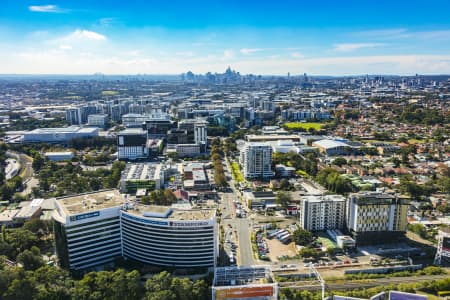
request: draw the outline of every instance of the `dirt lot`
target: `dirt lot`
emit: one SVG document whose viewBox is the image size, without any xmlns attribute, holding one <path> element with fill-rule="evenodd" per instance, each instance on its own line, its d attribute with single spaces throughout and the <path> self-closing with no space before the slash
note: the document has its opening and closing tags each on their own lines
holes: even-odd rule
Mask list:
<svg viewBox="0 0 450 300">
<path fill-rule="evenodd" d="M 268 254 L 272 262 L 276 262 L 280 261 L 276 258 L 282 255 L 294 256 L 296 255 L 295 244 L 296 243 L 292 242 L 286 245 L 280 242 L 278 239 L 274 238 L 275 239 L 265 239 L 269 248 L 270 252 Z"/>
</svg>

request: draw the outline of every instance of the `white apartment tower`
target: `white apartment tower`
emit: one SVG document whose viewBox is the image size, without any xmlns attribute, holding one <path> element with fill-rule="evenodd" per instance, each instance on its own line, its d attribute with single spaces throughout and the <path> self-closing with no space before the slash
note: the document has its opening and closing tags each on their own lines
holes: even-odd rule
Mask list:
<svg viewBox="0 0 450 300">
<path fill-rule="evenodd" d="M 207 141 L 207 122 L 205 121 L 199 121 L 194 124 L 194 138 L 195 144 L 199 144 L 204 151 L 206 151 Z"/>
<path fill-rule="evenodd" d="M 300 225 L 305 229 L 311 231 L 320 231 L 332 229 L 343 229 L 345 222 L 345 207 L 346 201 L 344 197 L 340 195 L 322 195 L 318 196 L 304 196 L 301 198 L 300 213 L 299 212 Z"/>
<path fill-rule="evenodd" d="M 273 176 L 271 168 L 272 160 L 272 148 L 269 144 L 265 143 L 246 143 L 241 152 L 240 158 L 244 173 L 244 177 L 249 179 L 256 178 L 269 178 Z"/>
</svg>

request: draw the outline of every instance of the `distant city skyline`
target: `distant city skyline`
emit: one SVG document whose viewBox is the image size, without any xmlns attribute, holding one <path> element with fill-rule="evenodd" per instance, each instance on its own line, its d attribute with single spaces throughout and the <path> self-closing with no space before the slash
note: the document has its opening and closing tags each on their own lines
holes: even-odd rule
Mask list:
<svg viewBox="0 0 450 300">
<path fill-rule="evenodd" d="M 322 1 L 318 4 L 311 1 L 177 1 L 164 2 L 130 1 L 54 1 L 17 1 L 7 0 L 1 2 L 0 17 L 0 74 L 91 74 L 99 72 L 106 74 L 179 74 L 190 70 L 195 73 L 222 72 L 229 66 L 242 74 L 283 75 L 287 74 L 336 75 L 384 74 L 389 75 L 450 74 L 450 2 L 441 0 L 426 1 L 344 1 Z"/>
</svg>

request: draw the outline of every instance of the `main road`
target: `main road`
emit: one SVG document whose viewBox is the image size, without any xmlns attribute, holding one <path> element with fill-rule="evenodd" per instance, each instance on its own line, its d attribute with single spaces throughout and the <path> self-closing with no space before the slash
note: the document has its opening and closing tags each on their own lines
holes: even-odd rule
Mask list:
<svg viewBox="0 0 450 300">
<path fill-rule="evenodd" d="M 22 179 L 24 184 L 26 184 L 26 189 L 21 193 L 25 195 L 31 193 L 33 187 L 39 186 L 38 185 L 38 181 L 34 176 L 34 171 L 32 167 L 33 158 L 25 154 L 17 152 L 11 151 L 7 151 L 6 156 L 15 158 L 16 159 L 20 162 L 21 168 L 20 173 L 18 174 Z"/>
<path fill-rule="evenodd" d="M 237 218 L 236 213 L 236 209 L 233 200 L 238 200 L 239 191 L 236 188 L 234 178 L 229 181 L 230 190 L 226 192 L 222 193 L 222 210 L 223 222 L 225 226 L 231 225 L 232 229 L 237 237 L 239 255 L 238 256 L 238 261 L 239 265 L 247 266 L 255 264 L 253 257 L 251 244 L 250 233 L 251 227 L 250 227 L 248 219 L 244 218 Z M 228 159 L 225 159 L 225 163 L 227 172 L 231 177 L 231 168 L 228 162 Z"/>
</svg>

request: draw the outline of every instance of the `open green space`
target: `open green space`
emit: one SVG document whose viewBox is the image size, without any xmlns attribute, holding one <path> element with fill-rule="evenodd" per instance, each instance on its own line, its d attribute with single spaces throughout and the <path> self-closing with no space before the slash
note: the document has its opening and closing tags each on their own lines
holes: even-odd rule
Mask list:
<svg viewBox="0 0 450 300">
<path fill-rule="evenodd" d="M 304 130 L 308 130 L 311 128 L 317 131 L 323 129 L 321 128 L 325 125 L 324 123 L 312 122 L 288 122 L 283 125 L 286 129 L 291 130 L 299 130 L 303 129 Z"/>
<path fill-rule="evenodd" d="M 106 90 L 104 91 L 102 91 L 102 95 L 105 96 L 111 96 L 119 94 L 120 93 L 116 91 Z"/>
<path fill-rule="evenodd" d="M 244 178 L 240 170 L 240 167 L 238 163 L 236 162 L 232 162 L 231 164 L 232 172 L 234 179 L 239 183 L 244 181 Z"/>
</svg>

